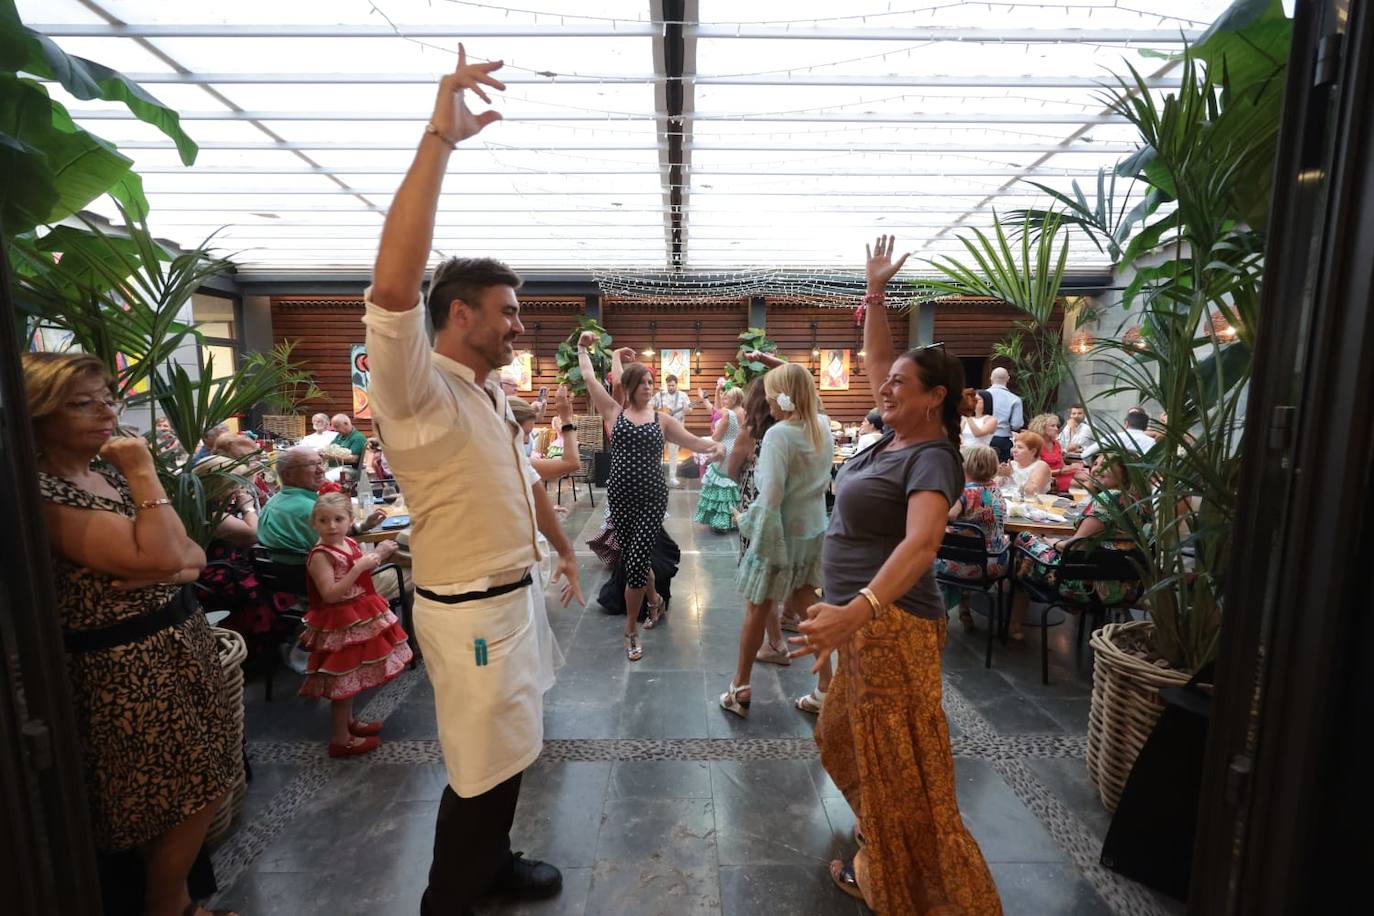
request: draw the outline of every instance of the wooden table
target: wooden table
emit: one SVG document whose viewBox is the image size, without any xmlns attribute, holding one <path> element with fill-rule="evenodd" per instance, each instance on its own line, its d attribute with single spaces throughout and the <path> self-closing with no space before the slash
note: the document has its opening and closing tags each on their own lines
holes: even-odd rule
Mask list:
<svg viewBox="0 0 1374 916">
<path fill-rule="evenodd" d="M 395 540 L 402 531 L 409 532 L 410 526 L 400 528 L 384 529 L 380 527 L 359 535 L 354 539 L 359 543 L 377 543 L 387 540 Z M 379 507 L 386 512 L 388 519 L 397 515 L 409 515 L 409 509 L 405 506 L 397 507 L 388 505 Z"/>
<path fill-rule="evenodd" d="M 1004 518 L 1004 530 L 1010 533 L 1026 532 L 1039 536 L 1047 536 L 1051 537 L 1071 535 L 1077 526 L 1069 520 L 1061 523 L 1034 520 L 1021 516 L 1013 516 L 1009 514 Z M 1008 509 L 1013 504 L 1014 500 L 1008 500 Z"/>
</svg>

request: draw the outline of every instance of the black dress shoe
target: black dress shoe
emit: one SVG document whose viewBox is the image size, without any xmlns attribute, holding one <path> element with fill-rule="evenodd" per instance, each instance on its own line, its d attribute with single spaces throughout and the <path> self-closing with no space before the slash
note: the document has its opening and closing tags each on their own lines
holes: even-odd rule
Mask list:
<svg viewBox="0 0 1374 916">
<path fill-rule="evenodd" d="M 551 897 L 561 892 L 562 882 L 561 871 L 546 862 L 524 858 L 523 852 L 515 852 L 509 864 L 498 877 L 492 887 L 492 892 L 526 900 L 539 900 Z"/>
</svg>

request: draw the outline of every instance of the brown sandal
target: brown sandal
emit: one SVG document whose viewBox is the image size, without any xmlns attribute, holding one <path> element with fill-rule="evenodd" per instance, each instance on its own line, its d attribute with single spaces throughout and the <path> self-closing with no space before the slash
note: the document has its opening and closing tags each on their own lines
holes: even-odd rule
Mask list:
<svg viewBox="0 0 1374 916">
<path fill-rule="evenodd" d="M 829 867 L 829 874 L 836 886 L 846 894 L 860 901 L 864 901 L 864 895 L 858 884 L 852 862 L 847 863 L 840 860 L 832 860 Z"/>
</svg>

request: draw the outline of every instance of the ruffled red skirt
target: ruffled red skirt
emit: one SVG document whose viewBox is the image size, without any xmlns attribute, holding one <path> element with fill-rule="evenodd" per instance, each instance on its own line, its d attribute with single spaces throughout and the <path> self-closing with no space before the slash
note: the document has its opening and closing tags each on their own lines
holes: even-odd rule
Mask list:
<svg viewBox="0 0 1374 916">
<path fill-rule="evenodd" d="M 379 686 L 396 677 L 413 657 L 406 634 L 385 600 L 374 592 L 345 601 L 311 609 L 304 618 L 306 629 L 299 642 L 310 652 L 305 678 L 299 692 L 300 696 L 321 697 L 336 700 L 349 699 L 364 690 Z"/>
</svg>

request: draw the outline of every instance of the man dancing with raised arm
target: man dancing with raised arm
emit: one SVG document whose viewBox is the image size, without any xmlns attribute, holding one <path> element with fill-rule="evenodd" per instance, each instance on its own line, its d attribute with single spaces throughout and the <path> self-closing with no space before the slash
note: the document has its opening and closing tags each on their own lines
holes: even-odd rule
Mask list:
<svg viewBox="0 0 1374 916">
<path fill-rule="evenodd" d="M 523 773 L 542 748 L 542 694 L 553 685 L 553 643 L 541 594 L 533 594 L 531 568 L 540 560 L 536 528 L 558 553 L 553 580 L 562 579 L 562 603 L 582 598 L 574 551 L 542 486 L 528 483 L 521 437 L 496 374 L 513 359 L 513 341 L 523 331 L 516 292 L 522 281 L 508 266 L 490 259 L 448 259 L 435 268 L 425 309 L 420 294 L 443 179 L 452 149 L 500 117 L 494 110 L 474 115 L 463 101 L 466 90 L 491 103 L 483 87 L 506 88 L 491 75 L 501 62 L 468 64 L 461 44 L 456 71 L 442 78 L 434 113 L 385 221 L 364 320 L 372 373 L 370 391 L 375 424 L 413 519 L 414 625 L 434 690 L 439 735 L 449 779 L 437 815 L 434 857 L 421 907 L 424 916 L 467 916 L 482 895 L 496 890 L 529 899 L 550 896 L 562 889 L 558 869 L 511 853 L 509 836 Z M 435 332 L 432 352 L 426 336 L 426 311 Z"/>
</svg>

